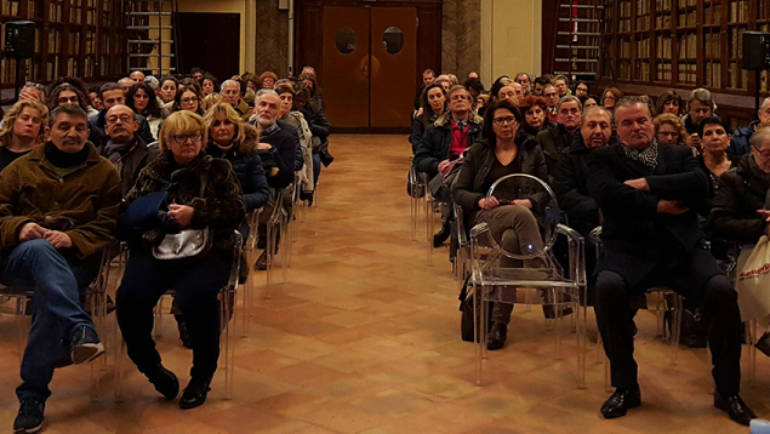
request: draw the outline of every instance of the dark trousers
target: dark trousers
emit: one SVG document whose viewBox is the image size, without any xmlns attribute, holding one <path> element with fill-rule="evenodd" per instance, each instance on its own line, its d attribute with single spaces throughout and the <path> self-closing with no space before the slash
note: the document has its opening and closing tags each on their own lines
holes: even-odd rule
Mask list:
<svg viewBox="0 0 770 434">
<path fill-rule="evenodd" d="M 603 342 L 605 352 L 610 361 L 612 386 L 621 388 L 637 385 L 637 365 L 633 357 L 633 335 L 635 327 L 632 320 L 637 310 L 631 307 L 630 297 L 643 293 L 648 287 L 664 286 L 682 292 L 676 281 L 686 280 L 691 282 L 706 281 L 698 288 L 688 288 L 686 295 L 704 302 L 704 322 L 707 327 L 713 367 L 712 374 L 716 384 L 716 390 L 723 395 L 735 395 L 740 391 L 741 325 L 736 293 L 725 275 L 696 276 L 704 270 L 714 269 L 706 262 L 715 260 L 706 252 L 697 248 L 688 265 L 672 268 L 662 265 L 651 272 L 653 276 L 635 287 L 630 287 L 617 272 L 603 270 L 597 275 L 595 308 L 598 326 Z"/>
<path fill-rule="evenodd" d="M 210 379 L 216 370 L 219 351 L 220 319 L 220 309 L 217 297 L 219 290 L 226 284 L 230 269 L 230 259 L 219 257 L 215 251 L 208 257 L 193 263 L 178 264 L 167 261 L 159 261 L 147 253 L 131 254 L 125 274 L 117 293 L 117 319 L 131 359 L 142 373 L 152 372 L 161 361 L 151 334 L 154 320 L 153 309 L 162 295 L 173 288 L 178 305 L 185 316 L 193 348 L 193 365 L 190 373 L 192 377 Z"/>
</svg>

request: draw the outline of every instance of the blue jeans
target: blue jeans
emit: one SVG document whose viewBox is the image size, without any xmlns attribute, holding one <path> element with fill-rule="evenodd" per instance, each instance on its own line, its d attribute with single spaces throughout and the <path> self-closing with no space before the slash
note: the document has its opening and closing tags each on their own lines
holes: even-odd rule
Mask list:
<svg viewBox="0 0 770 434">
<path fill-rule="evenodd" d="M 19 399 L 34 398 L 44 401 L 51 393 L 48 387 L 57 361 L 67 357 L 69 352 L 69 340 L 76 328 L 84 325 L 94 329 L 93 322 L 80 305 L 78 288 L 87 286 L 95 276 L 97 270 L 85 263 L 71 263 L 46 240 L 37 239 L 24 242 L 13 249 L 0 268 L 0 281 L 9 286 L 18 286 L 34 288 L 34 294 L 32 300 L 32 323 L 21 366 L 22 384 L 15 390 Z"/>
</svg>

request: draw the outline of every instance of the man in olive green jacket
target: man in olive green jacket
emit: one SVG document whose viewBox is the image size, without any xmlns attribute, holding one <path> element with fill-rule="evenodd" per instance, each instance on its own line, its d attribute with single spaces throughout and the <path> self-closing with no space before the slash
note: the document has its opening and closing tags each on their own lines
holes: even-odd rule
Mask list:
<svg viewBox="0 0 770 434">
<path fill-rule="evenodd" d="M 0 280 L 3 284 L 33 288 L 32 311 L 32 325 L 22 361 L 21 374 L 23 382 L 16 390 L 21 406 L 14 424 L 14 431 L 34 432 L 42 426 L 45 401 L 50 395 L 48 387 L 55 367 L 90 361 L 104 352 L 91 319 L 80 305 L 79 289 L 88 286 L 96 275 L 102 250 L 113 243 L 121 195 L 120 180 L 115 168 L 107 159 L 100 157 L 92 144 L 87 141 L 89 131 L 86 113 L 80 107 L 64 105 L 53 109 L 50 121 L 50 141 L 16 160 L 0 172 L 0 242 L 2 246 L 2 260 L 0 264 Z"/>
</svg>

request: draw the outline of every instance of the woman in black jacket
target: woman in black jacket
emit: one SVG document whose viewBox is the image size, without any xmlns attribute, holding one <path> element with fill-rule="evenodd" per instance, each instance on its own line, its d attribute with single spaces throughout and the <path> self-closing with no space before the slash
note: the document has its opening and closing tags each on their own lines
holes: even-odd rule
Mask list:
<svg viewBox="0 0 770 434">
<path fill-rule="evenodd" d="M 501 186 L 492 197 L 487 198 L 486 193 L 491 185 L 498 179 L 506 175 L 516 173 L 526 173 L 545 179 L 547 175 L 545 159 L 542 151 L 533 140 L 522 143 L 517 142 L 517 132 L 523 120 L 521 112 L 507 100 L 496 101 L 486 112 L 483 131 L 484 140 L 473 145 L 467 153 L 452 190 L 454 199 L 464 210 L 464 214 L 472 224 L 488 223 L 492 237 L 508 252 L 520 254 L 536 253 L 542 250 L 543 243 L 535 214 L 542 213 L 547 199 L 541 190 L 531 182 L 511 182 Z M 489 350 L 499 349 L 504 345 L 513 304 L 495 303 L 492 312 L 492 326 L 488 343 Z M 505 267 L 521 267 L 520 261 L 501 258 L 501 265 Z"/>
<path fill-rule="evenodd" d="M 446 108 L 446 94 L 442 86 L 437 83 L 433 83 L 425 88 L 420 98 L 421 102 L 421 107 L 412 118 L 410 135 L 409 136 L 409 141 L 412 147 L 413 156 L 414 155 L 427 127 L 435 122 L 435 120 L 445 112 Z"/>
<path fill-rule="evenodd" d="M 719 179 L 720 188 L 716 192 L 707 226 L 712 237 L 736 242 L 740 244 L 755 244 L 763 234 L 770 236 L 770 227 L 768 220 L 770 213 L 770 128 L 761 128 L 752 135 L 750 141 L 751 151 L 739 159 L 730 170 L 723 174 Z M 759 319 L 765 331 L 756 344 L 761 351 L 770 357 L 770 311 L 768 315 Z"/>
<path fill-rule="evenodd" d="M 527 139 L 531 138 L 534 139 L 540 131 L 556 126 L 548 117 L 547 106 L 546 100 L 542 97 L 532 95 L 523 99 L 519 107 L 520 110 L 523 115 L 523 122 L 518 131 L 518 134 L 522 143 Z"/>
</svg>

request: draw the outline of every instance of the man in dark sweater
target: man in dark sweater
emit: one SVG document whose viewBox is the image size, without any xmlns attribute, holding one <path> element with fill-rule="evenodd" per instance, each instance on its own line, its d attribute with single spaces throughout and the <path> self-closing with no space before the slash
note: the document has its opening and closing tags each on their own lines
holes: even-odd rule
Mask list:
<svg viewBox="0 0 770 434">
<path fill-rule="evenodd" d="M 121 177 L 121 189 L 123 196 L 132 188 L 140 172 L 148 162 L 154 158 L 159 152 L 157 148 L 148 149 L 145 142 L 137 133 L 139 125 L 134 116 L 133 110 L 125 105 L 118 104 L 111 107 L 105 115 L 106 122 L 105 126 L 108 139 L 104 146 L 99 148 L 100 153 L 111 161 L 116 167 Z"/>
<path fill-rule="evenodd" d="M 294 180 L 294 172 L 301 169 L 304 163 L 299 145 L 299 139 L 296 129 L 277 121 L 280 111 L 280 98 L 274 90 L 261 90 L 257 96 L 254 110 L 256 117 L 255 124 L 261 129 L 260 142 L 257 147 L 264 166 L 270 187 L 278 189 L 288 186 Z"/>
<path fill-rule="evenodd" d="M 261 130 L 260 141 L 257 148 L 264 167 L 269 186 L 277 191 L 286 187 L 292 183 L 295 171 L 302 168 L 304 163 L 296 129 L 287 124 L 283 124 L 277 121 L 280 111 L 281 100 L 278 94 L 272 90 L 262 89 L 256 94 L 255 103 L 256 124 Z M 271 194 L 267 204 L 263 208 L 259 218 L 260 227 L 259 232 L 261 238 L 258 242 L 260 246 L 265 246 L 264 234 L 266 234 L 266 225 L 277 206 L 291 207 L 291 203 L 277 204 L 275 200 L 276 194 Z M 262 270 L 267 269 L 267 255 L 265 250 L 255 263 L 255 268 Z"/>
</svg>

